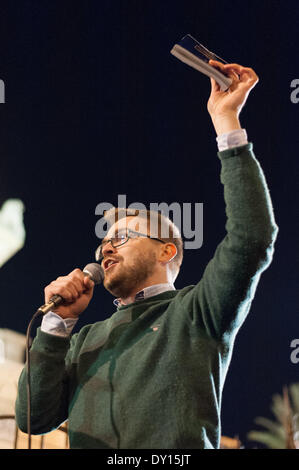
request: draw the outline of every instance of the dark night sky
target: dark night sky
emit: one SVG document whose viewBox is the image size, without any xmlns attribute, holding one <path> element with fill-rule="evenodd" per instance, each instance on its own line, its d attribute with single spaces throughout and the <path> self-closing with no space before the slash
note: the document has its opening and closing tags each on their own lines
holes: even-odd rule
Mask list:
<svg viewBox="0 0 299 470">
<path fill-rule="evenodd" d="M 249 315 L 237 338 L 223 397 L 223 435 L 238 436 L 246 444 L 246 433 L 255 427 L 254 418 L 259 415 L 268 417 L 272 393 L 281 393 L 283 385 L 298 382 L 298 366 L 290 361 L 290 341 L 299 337 L 297 316 L 298 240 L 298 154 L 299 144 L 298 121 L 299 106 L 290 101 L 290 82 L 299 76 L 298 46 L 299 6 L 297 1 L 173 0 L 100 0 L 76 1 L 0 0 L 0 76 L 6 86 L 6 103 L 0 105 L 1 178 L 0 203 L 11 197 L 21 198 L 26 206 L 25 221 L 27 235 L 25 247 L 1 268 L 1 326 L 25 333 L 29 320 L 38 306 L 43 303 L 43 288 L 53 279 L 91 261 L 97 244 L 95 206 L 102 201 L 117 205 L 117 195 L 126 193 L 128 204 L 137 201 L 148 205 L 152 202 L 204 202 L 204 241 L 201 250 L 187 250 L 181 272 L 176 283 L 177 288 L 196 283 L 225 233 L 225 218 L 222 186 L 219 179 L 220 166 L 213 127 L 206 109 L 210 88 L 209 79 L 171 57 L 169 52 L 175 42 L 188 32 L 226 60 L 255 68 L 260 80 L 250 96 L 240 118 L 265 173 L 272 197 L 276 219 L 280 229 L 274 260 L 262 277 Z M 80 320 L 79 326 L 109 317 L 114 311 L 111 295 L 99 286 L 88 310 Z"/>
</svg>

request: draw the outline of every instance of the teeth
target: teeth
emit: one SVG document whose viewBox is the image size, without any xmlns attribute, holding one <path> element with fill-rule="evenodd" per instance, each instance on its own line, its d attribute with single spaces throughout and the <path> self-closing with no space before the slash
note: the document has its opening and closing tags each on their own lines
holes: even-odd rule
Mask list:
<svg viewBox="0 0 299 470">
<path fill-rule="evenodd" d="M 110 260 L 109 260 L 106 265 L 106 269 L 112 265 L 112 264 L 116 263 L 116 261 Z"/>
</svg>

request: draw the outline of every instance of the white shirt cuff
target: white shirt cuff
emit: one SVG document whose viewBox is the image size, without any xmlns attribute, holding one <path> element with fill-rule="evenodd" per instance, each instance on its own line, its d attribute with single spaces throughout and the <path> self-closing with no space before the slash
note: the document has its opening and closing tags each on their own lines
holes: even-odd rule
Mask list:
<svg viewBox="0 0 299 470">
<path fill-rule="evenodd" d="M 217 142 L 219 151 L 221 151 L 235 147 L 246 145 L 248 142 L 247 133 L 245 129 L 237 129 L 230 132 L 217 136 L 216 140 Z"/>
<path fill-rule="evenodd" d="M 71 333 L 71 332 L 78 320 L 74 318 L 69 318 L 63 319 L 58 315 L 54 312 L 50 311 L 43 317 L 41 325 L 41 330 L 46 333 L 56 335 L 54 336 L 68 337 Z"/>
</svg>

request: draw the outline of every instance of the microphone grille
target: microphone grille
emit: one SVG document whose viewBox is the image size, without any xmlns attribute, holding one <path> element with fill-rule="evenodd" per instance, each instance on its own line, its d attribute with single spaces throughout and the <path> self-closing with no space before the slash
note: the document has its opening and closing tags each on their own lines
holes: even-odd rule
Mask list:
<svg viewBox="0 0 299 470">
<path fill-rule="evenodd" d="M 88 263 L 83 270 L 84 273 L 88 275 L 95 284 L 99 284 L 103 281 L 104 277 L 104 272 L 101 266 L 97 263 Z"/>
</svg>

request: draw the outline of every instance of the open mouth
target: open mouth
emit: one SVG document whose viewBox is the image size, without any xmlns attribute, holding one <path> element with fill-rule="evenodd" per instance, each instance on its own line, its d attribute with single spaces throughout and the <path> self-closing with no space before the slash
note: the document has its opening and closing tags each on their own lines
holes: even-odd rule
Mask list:
<svg viewBox="0 0 299 470">
<path fill-rule="evenodd" d="M 111 259 L 107 259 L 104 263 L 103 268 L 104 266 L 104 271 L 106 271 L 112 267 L 113 265 L 118 264 L 118 261 Z"/>
</svg>

